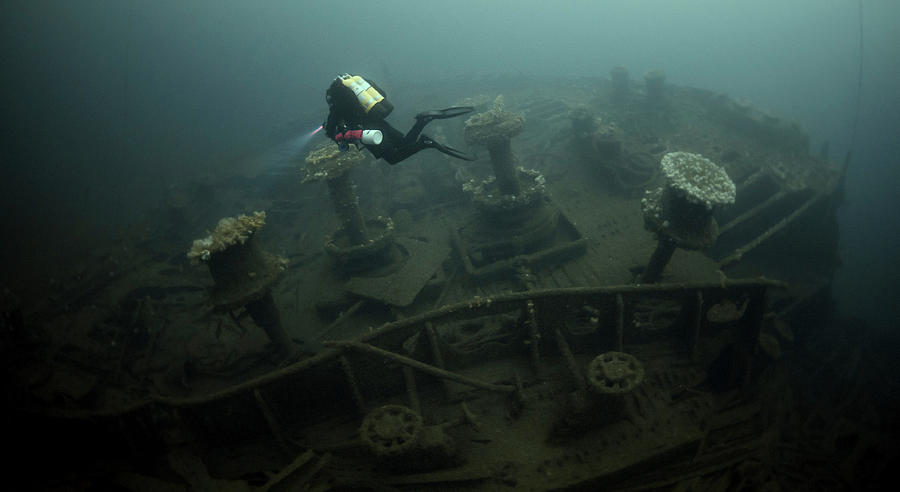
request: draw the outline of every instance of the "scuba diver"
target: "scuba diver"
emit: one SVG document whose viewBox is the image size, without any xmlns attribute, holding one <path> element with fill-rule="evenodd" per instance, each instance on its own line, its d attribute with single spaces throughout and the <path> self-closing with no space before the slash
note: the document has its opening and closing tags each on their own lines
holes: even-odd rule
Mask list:
<svg viewBox="0 0 900 492">
<path fill-rule="evenodd" d="M 386 98 L 385 92 L 374 83 L 359 76 L 344 74 L 337 77 L 327 90 L 326 97 L 330 110 L 327 120 L 323 125 L 327 136 L 336 142 L 342 150 L 347 150 L 351 142 L 363 145 L 377 158 L 382 158 L 392 165 L 402 161 L 423 149 L 432 148 L 456 158 L 473 161 L 476 157 L 440 143 L 421 133 L 424 127 L 432 120 L 456 117 L 473 111 L 472 107 L 453 107 L 441 110 L 426 111 L 415 115 L 416 123 L 405 135 L 384 120 L 392 112 L 393 106 Z"/>
</svg>

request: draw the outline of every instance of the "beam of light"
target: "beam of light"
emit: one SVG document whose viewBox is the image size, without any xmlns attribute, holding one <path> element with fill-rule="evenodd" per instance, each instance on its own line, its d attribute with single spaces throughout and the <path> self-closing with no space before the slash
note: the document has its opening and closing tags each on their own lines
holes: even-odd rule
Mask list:
<svg viewBox="0 0 900 492">
<path fill-rule="evenodd" d="M 277 170 L 296 166 L 298 162 L 302 163 L 306 149 L 310 142 L 319 132 L 322 128 L 322 124 L 313 130 L 304 132 L 290 138 L 264 152 L 256 158 L 263 168 L 270 172 L 277 172 Z"/>
<path fill-rule="evenodd" d="M 317 128 L 310 132 L 301 134 L 291 139 L 287 143 L 286 150 L 291 153 L 296 154 L 302 152 L 307 145 L 312 139 L 324 126 L 320 124 Z"/>
</svg>

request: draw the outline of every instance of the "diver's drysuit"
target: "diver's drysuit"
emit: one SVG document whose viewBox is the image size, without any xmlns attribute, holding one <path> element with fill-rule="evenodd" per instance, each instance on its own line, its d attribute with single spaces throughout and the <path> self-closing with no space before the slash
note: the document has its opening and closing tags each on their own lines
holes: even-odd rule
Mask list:
<svg viewBox="0 0 900 492">
<path fill-rule="evenodd" d="M 342 150 L 347 149 L 349 140 L 363 145 L 377 158 L 382 158 L 391 164 L 395 164 L 426 148 L 433 148 L 453 157 L 473 161 L 475 157 L 448 146 L 438 143 L 426 135 L 420 134 L 425 125 L 434 119 L 448 118 L 462 115 L 472 111 L 473 107 L 453 107 L 442 110 L 428 111 L 416 115 L 416 122 L 405 136 L 384 120 L 393 111 L 393 106 L 386 98 L 385 92 L 372 81 L 358 76 L 343 74 L 336 78 L 326 92 L 326 97 L 330 110 L 327 120 L 323 125 L 327 136 L 338 143 Z M 369 143 L 359 139 L 359 130 L 379 130 L 383 136 L 380 143 Z"/>
</svg>

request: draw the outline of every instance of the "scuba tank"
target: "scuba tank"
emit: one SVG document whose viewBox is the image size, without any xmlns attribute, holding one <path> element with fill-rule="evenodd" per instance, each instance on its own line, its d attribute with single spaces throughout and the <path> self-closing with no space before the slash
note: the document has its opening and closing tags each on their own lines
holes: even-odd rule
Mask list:
<svg viewBox="0 0 900 492">
<path fill-rule="evenodd" d="M 376 118 L 382 119 L 388 116 L 393 110 L 393 106 L 386 98 L 383 92 L 376 86 L 360 76 L 355 76 L 347 74 L 343 74 L 338 77 L 342 84 L 353 93 L 364 112 Z"/>
</svg>

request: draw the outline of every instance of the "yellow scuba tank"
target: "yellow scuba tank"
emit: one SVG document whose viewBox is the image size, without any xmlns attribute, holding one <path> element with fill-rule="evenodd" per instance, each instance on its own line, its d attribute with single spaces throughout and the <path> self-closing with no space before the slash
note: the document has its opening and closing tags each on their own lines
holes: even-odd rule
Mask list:
<svg viewBox="0 0 900 492">
<path fill-rule="evenodd" d="M 390 113 L 393 107 L 385 98 L 385 96 L 374 86 L 362 77 L 348 74 L 343 74 L 338 77 L 344 86 L 354 93 L 360 105 L 366 113 L 372 112 L 374 116 L 384 118 Z M 372 111 L 374 107 L 376 110 Z"/>
</svg>

